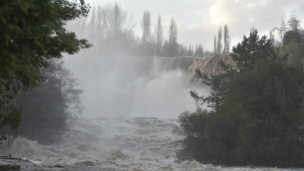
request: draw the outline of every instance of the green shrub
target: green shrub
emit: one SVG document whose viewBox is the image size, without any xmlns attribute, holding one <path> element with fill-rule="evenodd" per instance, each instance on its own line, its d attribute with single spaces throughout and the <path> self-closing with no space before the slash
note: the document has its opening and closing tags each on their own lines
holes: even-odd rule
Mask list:
<svg viewBox="0 0 304 171">
<path fill-rule="evenodd" d="M 304 74 L 302 70 L 290 67 L 280 62 L 273 62 L 269 63 L 260 61 L 253 70 L 236 75 L 231 81 L 223 103 L 220 107 L 219 112 L 207 112 L 199 114 L 196 112 L 191 114 L 187 113 L 180 116 L 181 125 L 184 129 L 187 137 L 184 141 L 184 149 L 178 154 L 182 158 L 191 158 L 204 163 L 210 163 L 220 165 L 231 165 L 235 166 L 242 165 L 274 166 L 287 167 L 304 167 L 304 143 L 303 141 L 304 135 L 301 129 L 302 125 L 303 113 L 302 106 L 304 94 L 303 88 Z"/>
</svg>

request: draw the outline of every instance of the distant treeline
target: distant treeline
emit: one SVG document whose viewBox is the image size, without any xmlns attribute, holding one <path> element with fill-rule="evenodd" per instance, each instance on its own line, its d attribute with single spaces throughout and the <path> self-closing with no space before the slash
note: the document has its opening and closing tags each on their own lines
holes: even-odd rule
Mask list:
<svg viewBox="0 0 304 171">
<path fill-rule="evenodd" d="M 81 18 L 69 23 L 68 28 L 76 32 L 78 36 L 87 38 L 94 46 L 88 53 L 92 53 L 100 55 L 111 56 L 148 56 L 185 57 L 190 56 L 188 57 L 198 56 L 200 57 L 223 53 L 228 53 L 230 48 L 230 42 L 228 26 L 225 24 L 224 31 L 224 36 L 222 36 L 222 28 L 219 29 L 216 43 L 214 51 L 212 52 L 206 50 L 204 51 L 203 45 L 199 43 L 187 46 L 178 42 L 178 33 L 177 24 L 173 17 L 171 20 L 168 32 L 168 36 L 167 40 L 163 35 L 164 31 L 161 16 L 158 16 L 157 22 L 154 26 L 151 22 L 151 15 L 149 11 L 144 11 L 141 24 L 142 30 L 142 36 L 140 37 L 135 36 L 131 21 L 132 17 L 128 20 L 127 13 L 117 4 L 113 5 L 107 5 L 103 7 L 99 6 L 97 7 L 93 7 L 90 17 Z"/>
</svg>

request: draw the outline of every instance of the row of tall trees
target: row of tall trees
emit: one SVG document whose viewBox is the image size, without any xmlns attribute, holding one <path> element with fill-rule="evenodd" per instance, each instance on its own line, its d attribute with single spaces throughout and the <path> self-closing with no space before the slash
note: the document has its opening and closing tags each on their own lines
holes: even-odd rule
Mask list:
<svg viewBox="0 0 304 171">
<path fill-rule="evenodd" d="M 221 25 L 218 31 L 218 35 L 217 38 L 215 34 L 214 38 L 214 54 L 216 55 L 225 54 L 229 54 L 230 48 L 230 38 L 228 26 L 225 23 L 224 30 L 223 32 Z M 222 41 L 222 35 L 224 36 Z M 223 34 L 224 32 L 224 35 Z"/>
<path fill-rule="evenodd" d="M 88 38 L 94 45 L 93 50 L 89 50 L 93 53 L 106 56 L 117 56 L 121 55 L 126 56 L 165 56 L 169 57 L 186 56 L 193 56 L 198 54 L 203 57 L 203 48 L 201 44 L 195 47 L 190 46 L 186 47 L 178 42 L 178 33 L 177 22 L 172 18 L 170 22 L 170 26 L 168 32 L 168 38 L 164 39 L 164 31 L 161 16 L 158 16 L 157 22 L 154 26 L 151 22 L 151 15 L 149 11 L 144 11 L 141 23 L 142 33 L 141 37 L 135 36 L 132 23 L 131 25 L 132 17 L 128 17 L 126 12 L 117 4 L 112 5 L 93 7 L 91 15 L 89 18 L 82 18 L 70 23 L 68 28 L 75 30 L 80 36 Z"/>
</svg>

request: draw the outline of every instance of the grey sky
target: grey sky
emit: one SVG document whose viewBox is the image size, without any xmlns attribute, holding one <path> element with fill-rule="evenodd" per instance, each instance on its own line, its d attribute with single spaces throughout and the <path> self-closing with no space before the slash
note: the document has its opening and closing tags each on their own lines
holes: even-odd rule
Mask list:
<svg viewBox="0 0 304 171">
<path fill-rule="evenodd" d="M 280 25 L 281 19 L 288 20 L 290 16 L 295 15 L 300 19 L 304 17 L 304 4 L 304 0 L 115 0 L 86 0 L 91 6 L 104 5 L 117 2 L 128 14 L 129 18 L 133 14 L 132 24 L 133 22 L 136 35 L 141 35 L 141 19 L 144 11 L 149 9 L 151 16 L 152 24 L 156 23 L 158 15 L 161 15 L 164 27 L 165 39 L 167 36 L 171 16 L 178 22 L 178 41 L 187 45 L 191 44 L 202 43 L 205 49 L 212 50 L 213 46 L 213 39 L 220 25 L 228 24 L 232 44 L 239 42 L 244 34 L 248 34 L 251 27 L 255 27 L 262 34 L 268 35 L 270 30 Z"/>
</svg>

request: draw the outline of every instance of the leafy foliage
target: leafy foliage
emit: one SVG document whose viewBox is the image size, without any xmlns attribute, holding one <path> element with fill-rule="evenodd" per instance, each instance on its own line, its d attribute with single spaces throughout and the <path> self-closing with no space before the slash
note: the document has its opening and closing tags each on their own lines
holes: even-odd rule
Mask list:
<svg viewBox="0 0 304 171">
<path fill-rule="evenodd" d="M 264 36 L 260 38 L 259 38 L 257 30 L 253 30 L 255 31 L 251 32 L 249 37 L 244 36 L 242 42 L 236 45 L 236 47 L 233 47 L 233 52 L 231 56 L 236 64 L 238 69 L 240 73 L 248 70 L 252 70 L 255 66 L 255 65 L 259 60 L 264 59 L 268 61 L 272 61 L 276 59 L 278 57 L 277 56 L 272 47 L 272 45 L 271 40 Z"/>
<path fill-rule="evenodd" d="M 180 119 L 181 125 L 184 129 L 187 137 L 184 141 L 186 146 L 180 154 L 184 158 L 192 158 L 205 163 L 232 165 L 252 165 L 275 166 L 292 166 L 303 167 L 302 162 L 297 162 L 303 160 L 304 144 L 303 140 L 304 136 L 302 128 L 303 122 L 303 116 L 301 107 L 304 95 L 303 87 L 304 75 L 303 71 L 287 66 L 280 62 L 267 63 L 262 61 L 257 64 L 254 70 L 245 72 L 234 77 L 231 81 L 223 103 L 220 107 L 218 112 L 194 113 L 190 115 L 181 115 Z"/>
<path fill-rule="evenodd" d="M 197 101 L 202 103 L 201 104 L 207 103 L 208 107 L 212 108 L 215 112 L 218 112 L 220 104 L 222 104 L 223 100 L 223 97 L 227 88 L 227 84 L 229 80 L 227 79 L 227 75 L 225 74 L 219 75 L 215 75 L 209 76 L 205 74 L 198 70 L 196 70 L 196 77 L 201 79 L 203 84 L 207 85 L 208 86 L 212 89 L 211 95 L 207 96 L 199 96 L 196 92 L 192 91 L 190 91 L 190 95 Z"/>
<path fill-rule="evenodd" d="M 302 44 L 301 35 L 299 32 L 293 31 L 288 31 L 284 36 L 282 51 L 286 53 L 287 55 L 287 59 L 288 65 L 293 66 L 300 66 L 302 63 L 303 65 L 303 55 L 304 49 Z"/>
<path fill-rule="evenodd" d="M 299 33 L 295 31 L 289 31 L 284 35 L 283 44 L 283 45 L 287 45 L 290 41 L 295 39 L 299 44 L 301 41 L 301 37 Z"/>
<path fill-rule="evenodd" d="M 201 101 L 203 103 L 207 103 L 209 108 L 210 107 L 217 112 L 224 99 L 225 92 L 227 91 L 228 85 L 230 81 L 237 73 L 239 74 L 249 70 L 252 70 L 258 61 L 265 58 L 268 62 L 275 60 L 277 56 L 272 47 L 271 41 L 264 35 L 260 40 L 257 30 L 253 30 L 248 37 L 244 36 L 243 41 L 233 48 L 233 52 L 234 53 L 230 54 L 233 60 L 236 64 L 236 67 L 228 65 L 220 61 L 222 71 L 217 75 L 213 75 L 209 76 L 205 74 L 198 70 L 196 70 L 196 77 L 202 81 L 202 83 L 208 86 L 212 89 L 211 95 L 207 96 L 199 96 L 196 92 L 192 91 L 190 93 L 193 98 L 197 101 Z"/>
<path fill-rule="evenodd" d="M 19 129 L 14 132 L 14 135 L 19 135 L 39 142 L 43 144 L 49 144 L 57 142 L 60 140 L 60 136 L 68 129 L 69 124 L 76 118 L 77 114 L 81 114 L 83 107 L 82 108 L 80 97 L 82 90 L 76 88 L 77 84 L 76 80 L 72 76 L 69 70 L 64 67 L 63 62 L 57 61 L 51 61 L 49 67 L 41 71 L 42 75 L 47 79 L 37 87 L 32 88 L 26 92 L 20 92 L 14 102 L 13 107 L 23 112 L 23 120 Z"/>
<path fill-rule="evenodd" d="M 232 58 L 237 65 L 236 67 L 226 65 L 222 63 L 223 74 L 212 76 L 206 76 L 197 71 L 197 76 L 203 80 L 203 83 L 211 87 L 213 91 L 211 95 L 207 97 L 199 97 L 196 93 L 190 92 L 194 99 L 213 104 L 216 104 L 216 98 L 210 97 L 221 97 L 221 102 L 215 111 L 197 111 L 192 113 L 186 112 L 181 115 L 179 119 L 182 126 L 187 136 L 184 140 L 184 149 L 179 152 L 179 157 L 183 159 L 195 159 L 202 162 L 207 163 L 231 165 L 249 165 L 270 166 L 293 167 L 303 167 L 304 151 L 303 109 L 304 87 L 304 71 L 300 68 L 293 68 L 277 58 L 274 52 L 270 41 L 264 35 L 260 40 L 255 29 L 248 38 L 244 36 L 243 41 L 233 48 Z M 227 81 L 217 82 L 219 78 L 225 78 Z M 220 96 L 214 92 L 223 92 Z M 217 89 L 220 87 L 224 89 Z"/>
<path fill-rule="evenodd" d="M 37 86 L 39 82 L 44 80 L 40 73 L 40 69 L 48 66 L 49 59 L 61 58 L 63 53 L 73 54 L 77 52 L 81 49 L 91 47 L 85 39 L 77 39 L 76 35 L 72 32 L 67 31 L 64 27 L 67 21 L 87 15 L 89 11 L 89 6 L 85 4 L 82 0 L 80 4 L 75 1 L 61 0 L 48 0 L 44 1 L 36 0 L 2 0 L 0 3 L 0 27 L 1 31 L 0 38 L 0 128 L 6 125 L 10 125 L 12 129 L 16 129 L 21 121 L 21 113 L 13 109 L 10 102 L 15 98 L 20 89 L 27 90 L 33 86 Z"/>
</svg>

